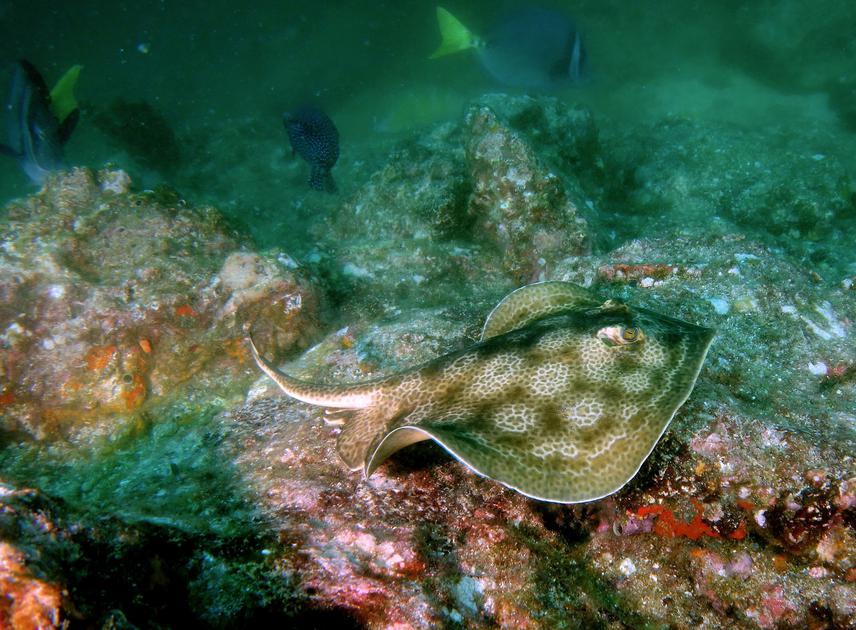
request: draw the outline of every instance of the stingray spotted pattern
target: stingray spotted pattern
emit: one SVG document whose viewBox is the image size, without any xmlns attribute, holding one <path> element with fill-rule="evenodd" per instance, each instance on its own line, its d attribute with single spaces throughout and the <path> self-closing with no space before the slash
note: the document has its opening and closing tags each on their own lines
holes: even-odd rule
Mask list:
<svg viewBox="0 0 856 630">
<path fill-rule="evenodd" d="M 543 282 L 524 287 L 509 294 L 489 315 L 479 343 L 391 376 L 357 384 L 329 385 L 304 382 L 282 373 L 261 357 L 251 341 L 253 355 L 260 368 L 291 397 L 312 404 L 339 409 L 332 418 L 347 417 L 337 443 L 338 452 L 352 470 L 363 469 L 367 477 L 394 452 L 413 443 L 431 438 L 472 470 L 531 497 L 565 504 L 596 500 L 616 492 L 635 476 L 693 387 L 713 337 L 712 330 L 615 300 L 602 300 L 580 286 L 564 282 Z"/>
</svg>

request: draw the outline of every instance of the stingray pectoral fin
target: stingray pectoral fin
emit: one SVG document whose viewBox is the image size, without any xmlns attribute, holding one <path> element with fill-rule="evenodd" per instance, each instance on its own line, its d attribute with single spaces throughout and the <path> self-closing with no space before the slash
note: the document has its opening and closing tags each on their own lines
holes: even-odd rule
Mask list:
<svg viewBox="0 0 856 630">
<path fill-rule="evenodd" d="M 519 288 L 506 296 L 487 317 L 481 336 L 482 341 L 523 327 L 535 320 L 563 310 L 591 308 L 599 306 L 602 302 L 596 295 L 587 289 L 573 283 L 560 281 L 546 281 L 532 284 Z"/>
<path fill-rule="evenodd" d="M 635 440 L 615 444 L 616 448 L 606 451 L 595 462 L 556 454 L 545 457 L 538 457 L 524 451 L 526 437 L 498 442 L 478 431 L 471 431 L 465 426 L 444 423 L 420 427 L 422 431 L 433 439 L 459 461 L 478 474 L 499 482 L 531 498 L 565 504 L 593 501 L 614 493 L 634 477 L 656 440 L 644 444 Z"/>
<path fill-rule="evenodd" d="M 433 436 L 422 429 L 417 427 L 405 426 L 401 426 L 391 431 L 384 436 L 367 461 L 365 467 L 365 473 L 366 477 L 370 476 L 381 464 L 393 454 L 399 450 L 415 443 L 433 438 Z"/>
</svg>

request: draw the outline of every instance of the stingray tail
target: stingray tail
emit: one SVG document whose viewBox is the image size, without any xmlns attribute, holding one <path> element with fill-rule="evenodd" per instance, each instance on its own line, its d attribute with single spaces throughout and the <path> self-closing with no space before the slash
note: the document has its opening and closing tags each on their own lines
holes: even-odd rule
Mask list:
<svg viewBox="0 0 856 630">
<path fill-rule="evenodd" d="M 436 10 L 438 23 L 442 40 L 440 45 L 429 58 L 434 59 L 472 48 L 481 46 L 481 40 L 477 37 L 455 17 L 447 10 L 438 6 Z"/>
</svg>

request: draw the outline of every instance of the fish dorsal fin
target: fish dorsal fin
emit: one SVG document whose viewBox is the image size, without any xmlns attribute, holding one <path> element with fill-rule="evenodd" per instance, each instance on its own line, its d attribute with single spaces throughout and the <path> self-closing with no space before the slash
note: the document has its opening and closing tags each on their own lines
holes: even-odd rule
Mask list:
<svg viewBox="0 0 856 630">
<path fill-rule="evenodd" d="M 50 92 L 51 108 L 58 121 L 62 123 L 78 108 L 78 104 L 74 95 L 74 89 L 81 70 L 83 66 L 78 64 L 71 67 L 59 80 Z"/>
<path fill-rule="evenodd" d="M 480 39 L 476 36 L 454 16 L 447 10 L 438 6 L 436 10 L 441 37 L 441 44 L 429 58 L 434 59 L 472 48 L 479 47 L 483 45 Z"/>
<path fill-rule="evenodd" d="M 558 281 L 549 281 L 531 284 L 518 289 L 506 296 L 492 311 L 485 322 L 481 337 L 481 341 L 522 327 L 541 317 L 563 310 L 575 308 L 590 308 L 599 306 L 603 303 L 589 290 L 573 283 Z"/>
</svg>

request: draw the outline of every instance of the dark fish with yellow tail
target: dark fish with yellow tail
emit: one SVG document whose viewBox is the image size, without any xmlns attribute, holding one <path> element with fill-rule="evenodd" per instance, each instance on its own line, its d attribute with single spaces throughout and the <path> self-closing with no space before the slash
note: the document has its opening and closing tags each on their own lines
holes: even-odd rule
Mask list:
<svg viewBox="0 0 856 630">
<path fill-rule="evenodd" d="M 586 74 L 586 52 L 580 32 L 575 23 L 564 13 L 544 8 L 528 7 L 518 9 L 501 16 L 483 37 L 476 35 L 446 9 L 437 6 L 437 16 L 442 42 L 430 58 L 436 58 L 467 50 L 473 49 L 485 70 L 498 82 L 508 86 L 535 89 L 552 89 L 584 82 Z"/>
<path fill-rule="evenodd" d="M 14 65 L 6 109 L 7 119 L 6 123 L 7 137 L 6 144 L 0 144 L 0 152 L 16 159 L 25 173 L 33 182 L 41 184 L 49 173 L 65 168 L 64 148 L 79 118 L 79 110 L 72 91 L 82 66 L 75 65 L 62 77 L 53 90 L 49 90 L 40 73 L 30 62 L 21 59 Z"/>
</svg>

